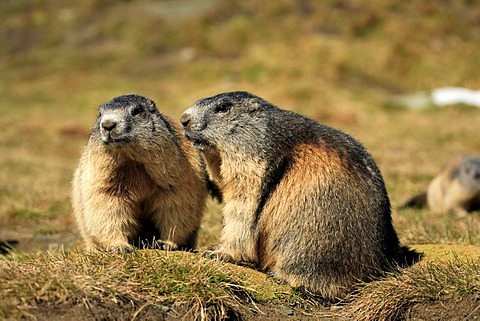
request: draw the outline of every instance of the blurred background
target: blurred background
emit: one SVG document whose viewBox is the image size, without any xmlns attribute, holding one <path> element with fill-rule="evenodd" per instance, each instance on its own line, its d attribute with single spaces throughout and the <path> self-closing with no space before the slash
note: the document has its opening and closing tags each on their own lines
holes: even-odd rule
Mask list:
<svg viewBox="0 0 480 321">
<path fill-rule="evenodd" d="M 97 114 L 97 106 L 121 94 L 138 93 L 153 99 L 163 113 L 178 119 L 182 112 L 199 98 L 233 90 L 248 90 L 282 108 L 293 110 L 351 134 L 364 144 L 377 161 L 384 175 L 394 209 L 394 221 L 402 241 L 421 243 L 480 243 L 478 213 L 463 221 L 447 216 L 434 216 L 426 210 L 399 211 L 395 208 L 410 196 L 426 189 L 428 182 L 456 154 L 480 154 L 479 128 L 480 109 L 460 104 L 438 107 L 426 101 L 418 108 L 412 109 L 401 99 L 426 95 L 436 88 L 451 86 L 480 89 L 480 7 L 475 0 L 382 0 L 370 1 L 348 0 L 285 0 L 269 1 L 207 0 L 133 1 L 93 0 L 77 1 L 55 0 L 1 0 L 0 6 L 0 240 L 16 239 L 22 251 L 73 245 L 78 236 L 72 217 L 69 197 L 72 173 Z M 202 247 L 215 242 L 221 227 L 220 207 L 212 203 L 206 216 L 200 241 Z"/>
</svg>

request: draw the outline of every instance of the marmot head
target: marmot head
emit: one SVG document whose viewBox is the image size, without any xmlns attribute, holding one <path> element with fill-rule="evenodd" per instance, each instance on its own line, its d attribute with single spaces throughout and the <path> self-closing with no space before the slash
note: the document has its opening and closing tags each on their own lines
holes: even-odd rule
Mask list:
<svg viewBox="0 0 480 321">
<path fill-rule="evenodd" d="M 480 158 L 472 156 L 468 156 L 463 159 L 459 169 L 460 173 L 459 174 L 459 179 L 462 185 L 472 190 L 480 191 Z"/>
<path fill-rule="evenodd" d="M 157 129 L 155 125 L 157 122 L 153 119 L 158 118 L 159 113 L 153 101 L 143 96 L 131 94 L 116 97 L 99 107 L 99 115 L 95 124 L 95 128 L 99 133 L 102 143 L 108 147 L 118 149 L 127 145 L 131 142 L 137 141 L 148 136 L 145 132 L 153 132 Z"/>
<path fill-rule="evenodd" d="M 189 139 L 196 148 L 203 150 L 213 147 L 222 149 L 222 145 L 225 144 L 239 148 L 248 148 L 245 143 L 253 144 L 262 140 L 266 130 L 265 112 L 275 107 L 261 98 L 247 92 L 238 91 L 219 94 L 211 97 L 200 99 L 183 113 L 180 120 L 184 128 L 184 133 L 187 139 Z"/>
</svg>

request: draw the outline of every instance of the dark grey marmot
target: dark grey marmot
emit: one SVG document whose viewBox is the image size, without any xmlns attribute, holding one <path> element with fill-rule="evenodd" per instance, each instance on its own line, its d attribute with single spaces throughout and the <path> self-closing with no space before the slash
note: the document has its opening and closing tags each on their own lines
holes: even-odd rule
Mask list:
<svg viewBox="0 0 480 321">
<path fill-rule="evenodd" d="M 259 97 L 246 92 L 230 92 L 199 100 L 182 115 L 181 119 L 186 137 L 203 153 L 211 179 L 220 187 L 224 201 L 224 224 L 220 245 L 208 255 L 229 261 L 251 263 L 296 287 L 302 287 L 328 298 L 343 296 L 359 280 L 369 280 L 396 266 L 407 266 L 420 258 L 418 254 L 401 245 L 392 225 L 390 203 L 382 176 L 371 156 L 356 140 L 344 133 L 292 112 L 280 109 Z"/>
</svg>

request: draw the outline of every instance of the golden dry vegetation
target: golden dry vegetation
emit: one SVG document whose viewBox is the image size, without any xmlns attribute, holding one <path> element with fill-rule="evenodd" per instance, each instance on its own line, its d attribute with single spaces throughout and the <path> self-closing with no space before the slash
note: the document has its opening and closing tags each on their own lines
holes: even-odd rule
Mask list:
<svg viewBox="0 0 480 321">
<path fill-rule="evenodd" d="M 392 97 L 449 86 L 480 89 L 480 7 L 473 1 L 330 1 L 284 0 L 267 2 L 203 0 L 145 1 L 90 0 L 77 2 L 57 0 L 21 0 L 0 2 L 0 200 L 0 240 L 18 239 L 17 253 L 1 260 L 0 317 L 35 316 L 68 303 L 96 311 L 102 307 L 133 317 L 148 306 L 172 308 L 201 317 L 262 316 L 272 302 L 287 307 L 279 314 L 295 309 L 293 318 L 307 312 L 326 319 L 363 313 L 365 319 L 391 318 L 408 315 L 411 306 L 462 297 L 475 298 L 468 313 L 479 311 L 480 273 L 475 259 L 480 245 L 480 215 L 475 213 L 466 218 L 434 214 L 426 209 L 398 210 L 398 206 L 411 196 L 425 190 L 430 179 L 456 154 L 480 154 L 479 126 L 480 109 L 459 105 L 412 110 L 391 107 Z M 472 253 L 467 256 L 440 256 L 408 271 L 368 285 L 347 304 L 337 309 L 326 308 L 314 298 L 305 297 L 288 288 L 261 277 L 252 282 L 244 275 L 257 275 L 252 270 L 206 261 L 190 254 L 138 253 L 129 258 L 82 254 L 68 249 L 79 244 L 69 200 L 72 172 L 96 116 L 98 105 L 120 94 L 139 93 L 154 99 L 161 111 L 176 118 L 198 98 L 232 90 L 248 90 L 283 108 L 294 110 L 351 134 L 363 143 L 376 159 L 384 175 L 393 207 L 394 223 L 403 244 L 430 244 L 416 247 L 428 253 L 438 253 L 438 246 L 449 246 L 447 252 Z M 204 248 L 216 242 L 221 229 L 220 206 L 211 201 L 200 234 L 200 245 Z M 200 275 L 192 289 L 181 277 L 182 273 Z M 387 293 L 391 299 L 379 306 L 379 293 Z M 45 255 L 45 249 L 54 250 L 63 246 L 66 252 Z M 258 284 L 272 290 L 267 295 L 259 295 Z M 158 268 L 139 272 L 142 265 L 158 264 Z M 134 306 L 129 310 L 114 310 L 112 306 Z M 165 274 L 170 276 L 170 287 L 163 286 Z M 185 303 L 180 309 L 173 302 Z"/>
</svg>

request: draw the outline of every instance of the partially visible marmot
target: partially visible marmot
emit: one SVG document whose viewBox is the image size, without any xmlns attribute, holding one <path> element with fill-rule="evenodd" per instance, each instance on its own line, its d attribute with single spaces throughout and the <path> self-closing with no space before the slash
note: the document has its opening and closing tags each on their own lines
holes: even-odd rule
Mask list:
<svg viewBox="0 0 480 321">
<path fill-rule="evenodd" d="M 430 210 L 440 213 L 453 212 L 459 216 L 465 216 L 470 212 L 480 209 L 480 157 L 472 156 L 458 156 L 451 161 L 429 184 L 427 192 L 416 196 L 407 201 L 402 207 L 420 207 L 427 204 Z"/>
<path fill-rule="evenodd" d="M 145 97 L 131 94 L 117 97 L 99 107 L 100 112 L 74 174 L 72 200 L 75 217 L 88 249 L 95 247 L 116 251 L 132 250 L 133 246 L 152 246 L 167 249 L 193 249 L 196 245 L 197 235 L 205 205 L 207 190 L 200 155 L 182 135 L 177 125 L 159 112 L 153 101 Z"/>
<path fill-rule="evenodd" d="M 4 241 L 0 240 L 0 255 L 4 255 L 7 254 L 14 249 L 18 242 L 17 240 L 8 240 Z"/>
<path fill-rule="evenodd" d="M 381 173 L 367 151 L 353 138 L 339 131 L 292 112 L 279 109 L 263 99 L 246 92 L 230 92 L 198 100 L 195 105 L 185 111 L 181 118 L 185 135 L 204 155 L 210 176 L 220 187 L 224 201 L 224 225 L 220 245 L 207 255 L 234 262 L 249 262 L 296 287 L 304 287 L 327 298 L 333 298 L 344 295 L 359 280 L 368 280 L 397 265 L 408 265 L 418 258 L 418 254 L 400 246 L 397 235 L 392 225 L 390 203 Z"/>
</svg>

